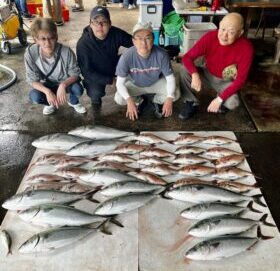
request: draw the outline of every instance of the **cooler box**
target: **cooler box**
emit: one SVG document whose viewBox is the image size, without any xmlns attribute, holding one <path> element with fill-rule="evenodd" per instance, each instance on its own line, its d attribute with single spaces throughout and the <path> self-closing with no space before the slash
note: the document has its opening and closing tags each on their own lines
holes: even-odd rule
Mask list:
<svg viewBox="0 0 280 271">
<path fill-rule="evenodd" d="M 160 28 L 162 20 L 163 1 L 144 1 L 142 0 L 137 2 L 138 3 L 140 12 L 139 13 L 139 19 L 138 21 L 142 23 L 146 23 L 151 22 L 153 28 Z"/>
<path fill-rule="evenodd" d="M 30 14 L 36 14 L 37 10 L 37 8 L 42 8 L 42 0 L 28 0 L 26 2 L 27 4 L 27 8 Z"/>
<path fill-rule="evenodd" d="M 184 53 L 190 49 L 195 43 L 198 40 L 208 31 L 217 29 L 216 25 L 215 24 L 210 22 L 211 23 L 205 22 L 206 23 L 201 22 L 203 23 L 187 23 L 183 25 L 184 33 L 182 50 L 183 52 Z"/>
</svg>

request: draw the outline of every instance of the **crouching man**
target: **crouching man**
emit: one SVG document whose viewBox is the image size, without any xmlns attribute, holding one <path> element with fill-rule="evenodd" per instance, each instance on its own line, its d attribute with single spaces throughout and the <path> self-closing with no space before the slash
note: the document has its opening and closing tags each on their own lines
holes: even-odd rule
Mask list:
<svg viewBox="0 0 280 271">
<path fill-rule="evenodd" d="M 117 81 L 116 83 L 117 91 L 115 95 L 115 100 L 118 105 L 127 105 L 127 109 L 126 116 L 131 120 L 136 120 L 143 111 L 148 107 L 149 103 L 146 95 L 154 94 L 152 105 L 154 109 L 154 114 L 157 118 L 168 117 L 172 115 L 173 104 L 180 96 L 179 88 L 176 87 L 175 77 L 171 65 L 169 57 L 166 51 L 154 45 L 153 30 L 149 23 L 144 24 L 138 23 L 133 29 L 133 37 L 132 39 L 134 46 L 128 49 L 121 57 L 116 69 Z"/>
</svg>

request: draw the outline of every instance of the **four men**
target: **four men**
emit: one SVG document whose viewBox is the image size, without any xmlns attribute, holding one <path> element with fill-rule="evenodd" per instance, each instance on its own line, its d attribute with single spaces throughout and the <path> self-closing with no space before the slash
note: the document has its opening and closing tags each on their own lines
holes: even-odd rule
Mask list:
<svg viewBox="0 0 280 271">
<path fill-rule="evenodd" d="M 126 116 L 131 120 L 136 120 L 148 106 L 153 108 L 155 117 L 159 118 L 172 116 L 173 102 L 180 98 L 180 93 L 168 55 L 165 50 L 154 45 L 153 29 L 149 23 L 137 23 L 133 29 L 132 36 L 120 29 L 111 25 L 110 15 L 107 9 L 101 6 L 97 6 L 90 12 L 90 24 L 84 30 L 82 35 L 77 44 L 77 60 L 83 76 L 83 83 L 95 111 L 101 109 L 102 98 L 105 94 L 106 85 L 116 85 L 115 102 L 120 105 L 127 105 Z M 193 116 L 198 109 L 199 101 L 195 94 L 203 88 L 209 87 L 217 92 L 217 96 L 209 105 L 207 111 L 215 113 L 234 109 L 239 105 L 238 90 L 244 85 L 253 57 L 253 49 L 251 44 L 243 35 L 243 18 L 237 13 L 230 13 L 224 17 L 220 24 L 219 30 L 207 32 L 182 58 L 184 68 L 180 71 L 181 83 L 181 89 L 184 102 L 179 118 L 185 120 Z M 35 21 L 32 27 L 36 44 L 29 47 L 26 52 L 25 59 L 27 74 L 27 81 L 34 87 L 30 94 L 32 102 L 45 104 L 44 114 L 50 114 L 60 105 L 66 102 L 66 92 L 70 93 L 70 105 L 79 113 L 85 113 L 85 108 L 77 101 L 83 91 L 79 81 L 79 71 L 74 54 L 69 48 L 57 43 L 57 31 L 55 25 L 45 19 Z M 194 64 L 194 59 L 204 55 L 206 64 L 204 68 L 197 68 Z M 119 54 L 120 47 L 130 47 L 120 58 Z"/>
</svg>

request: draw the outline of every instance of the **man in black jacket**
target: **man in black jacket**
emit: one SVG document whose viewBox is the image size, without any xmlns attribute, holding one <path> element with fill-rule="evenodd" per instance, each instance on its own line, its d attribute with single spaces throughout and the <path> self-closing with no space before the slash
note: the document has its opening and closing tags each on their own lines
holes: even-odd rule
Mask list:
<svg viewBox="0 0 280 271">
<path fill-rule="evenodd" d="M 77 44 L 77 59 L 84 79 L 83 83 L 89 97 L 91 98 L 93 109 L 96 110 L 101 108 L 102 102 L 101 98 L 105 95 L 105 89 L 106 85 L 115 85 L 115 70 L 120 56 L 118 55 L 119 47 L 123 46 L 128 48 L 132 46 L 132 39 L 131 35 L 120 29 L 111 25 L 110 15 L 108 11 L 105 7 L 97 6 L 92 9 L 90 16 L 90 25 L 85 28 L 82 35 Z"/>
</svg>

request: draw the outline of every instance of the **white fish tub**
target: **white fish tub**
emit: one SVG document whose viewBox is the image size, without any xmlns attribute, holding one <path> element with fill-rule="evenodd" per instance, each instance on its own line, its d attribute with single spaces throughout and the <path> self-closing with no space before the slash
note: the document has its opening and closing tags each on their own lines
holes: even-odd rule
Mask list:
<svg viewBox="0 0 280 271">
<path fill-rule="evenodd" d="M 0 271 L 55 271 L 60 270 L 75 271 L 79 270 L 86 271 L 98 270 L 123 271 L 169 271 L 173 270 L 180 271 L 208 271 L 212 270 L 219 271 L 267 271 L 265 270 L 276 271 L 280 270 L 280 259 L 279 255 L 280 245 L 280 237 L 277 228 L 264 226 L 260 227 L 264 235 L 274 236 L 274 238 L 266 241 L 261 240 L 250 250 L 230 258 L 214 262 L 191 261 L 187 264 L 184 260 L 184 252 L 203 239 L 197 238 L 191 239 L 179 246 L 179 241 L 185 237 L 187 230 L 194 222 L 180 217 L 179 213 L 192 204 L 171 200 L 158 199 L 154 200 L 138 210 L 121 215 L 117 218 L 125 227 L 120 228 L 112 224 L 109 228 L 113 235 L 109 236 L 101 233 L 95 233 L 70 246 L 58 249 L 51 253 L 45 254 L 19 254 L 18 249 L 22 243 L 34 234 L 45 229 L 24 222 L 17 216 L 16 212 L 8 211 L 0 228 L 7 230 L 11 235 L 13 241 L 12 248 L 12 255 L 5 256 L 2 252 L 4 244 L 0 244 Z M 26 178 L 39 173 L 51 173 L 55 169 L 51 167 L 37 166 L 25 175 L 17 192 L 22 192 Z M 234 132 L 194 132 L 194 134 L 203 136 L 220 135 L 235 139 Z M 75 206 L 90 212 L 94 211 L 95 205 L 85 200 Z M 169 140 L 175 139 L 179 132 L 152 132 L 155 134 Z M 253 204 L 256 208 L 269 215 L 268 221 L 274 223 L 268 208 Z M 247 212 L 243 216 L 255 219 L 259 219 L 263 214 Z M 225 146 L 236 151 L 242 152 L 239 143 L 232 143 Z M 178 147 L 170 144 L 166 144 L 157 146 L 173 152 Z M 51 152 L 36 150 L 31 163 L 43 154 Z M 247 177 L 241 181 L 248 184 L 256 183 L 254 177 Z M 168 182 L 184 177 L 177 175 L 165 178 Z M 251 171 L 246 160 L 239 167 L 246 170 Z M 213 147 L 212 145 L 194 144 L 196 146 L 208 148 Z M 261 194 L 260 189 L 254 189 L 250 194 Z M 256 235 L 256 229 L 252 229 L 252 235 Z M 205 176 L 204 180 L 211 180 Z"/>
</svg>

